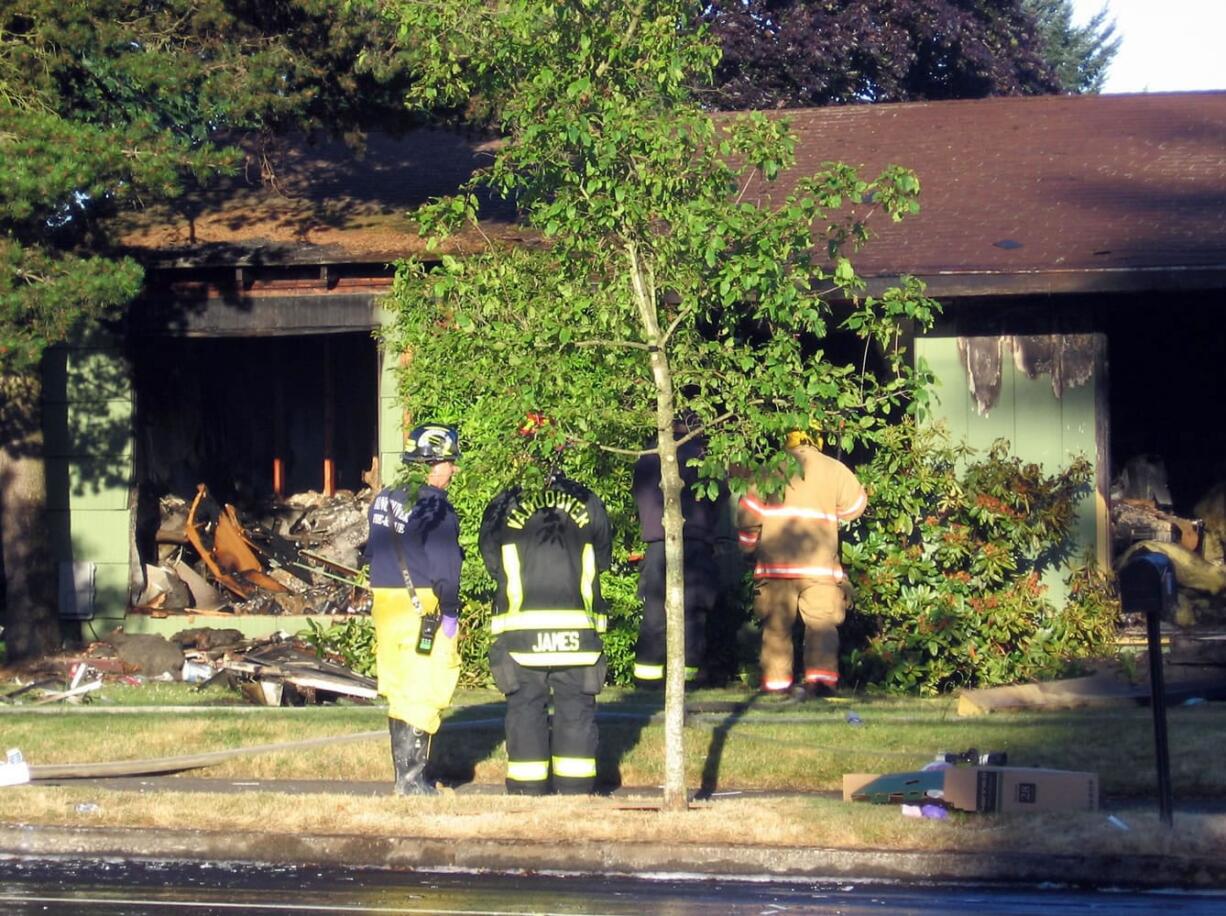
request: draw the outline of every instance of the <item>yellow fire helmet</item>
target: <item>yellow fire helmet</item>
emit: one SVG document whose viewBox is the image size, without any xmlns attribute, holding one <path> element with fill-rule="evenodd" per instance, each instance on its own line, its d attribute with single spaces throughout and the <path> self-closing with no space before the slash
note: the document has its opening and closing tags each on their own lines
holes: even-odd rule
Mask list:
<svg viewBox="0 0 1226 916">
<path fill-rule="evenodd" d="M 785 441 L 785 448 L 794 449 L 802 445 L 808 445 L 820 449 L 823 443 L 819 426 L 815 423 L 811 423 L 808 430 L 795 429 L 788 432 Z"/>
</svg>

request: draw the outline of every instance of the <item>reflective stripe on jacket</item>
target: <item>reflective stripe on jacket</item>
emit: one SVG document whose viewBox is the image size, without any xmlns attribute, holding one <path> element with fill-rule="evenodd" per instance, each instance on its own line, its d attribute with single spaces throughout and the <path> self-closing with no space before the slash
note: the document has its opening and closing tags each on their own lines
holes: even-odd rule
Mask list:
<svg viewBox="0 0 1226 916">
<path fill-rule="evenodd" d="M 867 496 L 860 483 L 845 465 L 810 446 L 802 445 L 788 451 L 800 462 L 800 469 L 791 477 L 780 502 L 772 502 L 763 498 L 752 488 L 739 500 L 737 516 L 739 545 L 747 552 L 756 553 L 754 578 L 811 578 L 838 583 L 845 577 L 838 559 L 838 524 L 859 518 L 867 506 Z"/>
<path fill-rule="evenodd" d="M 502 492 L 487 506 L 478 540 L 484 562 L 496 582 L 495 613 L 490 624 L 493 635 L 503 638 L 514 661 L 531 667 L 596 664 L 603 647 L 600 637 L 607 625 L 604 601 L 600 593 L 599 573 L 611 565 L 611 533 L 604 505 L 589 489 L 563 478 L 540 492 L 526 492 L 516 486 Z"/>
</svg>

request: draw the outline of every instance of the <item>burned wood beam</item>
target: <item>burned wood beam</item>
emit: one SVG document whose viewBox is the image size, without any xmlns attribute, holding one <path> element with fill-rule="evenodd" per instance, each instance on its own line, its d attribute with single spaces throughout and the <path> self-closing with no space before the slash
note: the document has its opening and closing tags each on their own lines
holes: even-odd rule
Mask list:
<svg viewBox="0 0 1226 916">
<path fill-rule="evenodd" d="M 324 495 L 329 498 L 335 495 L 336 487 L 335 436 L 336 414 L 336 405 L 333 349 L 330 341 L 325 340 L 323 351 L 323 490 Z"/>
<path fill-rule="evenodd" d="M 207 497 L 207 489 L 204 484 L 200 484 L 190 510 L 186 527 L 187 537 L 217 581 L 241 598 L 250 598 L 259 587 L 272 592 L 287 592 L 285 586 L 264 573 L 258 559 L 238 522 L 233 507 L 228 506 L 217 512 L 215 519 L 197 521 L 198 514 Z M 211 538 L 212 543 L 206 545 L 205 537 Z"/>
<path fill-rule="evenodd" d="M 30 683 L 0 696 L 0 702 L 10 702 L 14 699 L 36 689 L 40 689 L 44 687 L 57 682 L 58 678 L 44 678 Z"/>
</svg>

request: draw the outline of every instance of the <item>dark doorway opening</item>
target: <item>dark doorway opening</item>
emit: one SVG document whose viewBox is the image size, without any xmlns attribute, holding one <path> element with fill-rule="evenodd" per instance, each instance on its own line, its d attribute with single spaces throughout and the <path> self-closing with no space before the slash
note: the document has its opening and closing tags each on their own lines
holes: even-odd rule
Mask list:
<svg viewBox="0 0 1226 916">
<path fill-rule="evenodd" d="M 142 498 L 174 494 L 189 500 L 203 482 L 218 501 L 239 503 L 298 492 L 359 488 L 377 450 L 378 358 L 376 343 L 368 332 L 272 337 L 208 338 L 144 338 L 133 357 L 136 394 L 136 468 Z"/>
<path fill-rule="evenodd" d="M 1129 461 L 1139 456 L 1154 456 L 1164 464 L 1174 513 L 1193 518 L 1196 506 L 1214 487 L 1226 482 L 1226 426 L 1222 423 L 1219 397 L 1226 388 L 1226 349 L 1221 330 L 1220 297 L 1183 293 L 1164 302 L 1155 297 L 1118 301 L 1105 320 L 1108 339 L 1112 476 L 1117 477 Z"/>
</svg>

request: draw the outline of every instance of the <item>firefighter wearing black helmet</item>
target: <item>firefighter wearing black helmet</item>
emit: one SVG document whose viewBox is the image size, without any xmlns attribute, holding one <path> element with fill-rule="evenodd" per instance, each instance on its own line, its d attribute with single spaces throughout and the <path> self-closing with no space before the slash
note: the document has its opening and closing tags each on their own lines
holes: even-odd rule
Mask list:
<svg viewBox="0 0 1226 916">
<path fill-rule="evenodd" d="M 370 532 L 366 552 L 370 567 L 379 692 L 388 699 L 389 728 L 395 777 L 394 792 L 399 795 L 430 795 L 437 790 L 424 778 L 432 736 L 439 728 L 441 711 L 449 705 L 459 677 L 460 661 L 457 646 L 460 571 L 463 555 L 459 542 L 458 518 L 445 493 L 460 457 L 457 432 L 453 427 L 428 425 L 413 429 L 403 462 L 429 467 L 425 481 L 412 496 L 404 487 L 393 486 L 382 489 L 372 502 L 368 515 Z"/>
<path fill-rule="evenodd" d="M 497 686 L 506 695 L 507 791 L 513 794 L 590 794 L 595 783 L 597 732 L 594 700 L 603 685 L 606 668 L 601 637 L 607 623 L 598 575 L 612 564 L 610 528 L 604 504 L 590 489 L 559 475 L 549 474 L 544 487 L 510 487 L 494 498 L 484 514 L 479 541 L 483 560 L 497 584 L 489 661 Z M 548 708 L 552 694 L 554 712 L 551 730 Z"/>
</svg>

